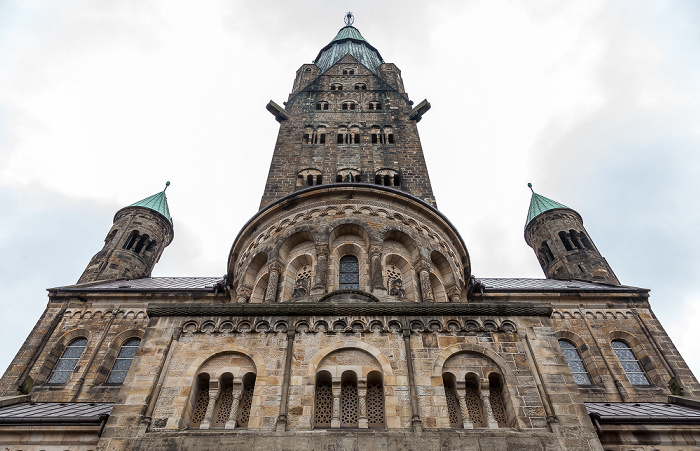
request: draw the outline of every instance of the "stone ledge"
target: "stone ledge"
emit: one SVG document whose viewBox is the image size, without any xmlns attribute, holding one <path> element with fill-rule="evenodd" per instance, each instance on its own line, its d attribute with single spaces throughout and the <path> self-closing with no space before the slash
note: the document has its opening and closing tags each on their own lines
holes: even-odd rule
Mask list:
<svg viewBox="0 0 700 451">
<path fill-rule="evenodd" d="M 413 316 L 437 316 L 441 315 L 454 316 L 550 316 L 553 310 L 552 304 L 516 302 L 518 303 L 410 303 L 405 304 L 376 302 L 370 303 L 361 301 L 357 304 L 283 303 L 257 304 L 221 304 L 183 303 L 179 304 L 159 303 L 148 303 L 147 311 L 148 317 L 189 316 L 304 316 L 349 315 L 367 316 L 372 315 Z"/>
</svg>

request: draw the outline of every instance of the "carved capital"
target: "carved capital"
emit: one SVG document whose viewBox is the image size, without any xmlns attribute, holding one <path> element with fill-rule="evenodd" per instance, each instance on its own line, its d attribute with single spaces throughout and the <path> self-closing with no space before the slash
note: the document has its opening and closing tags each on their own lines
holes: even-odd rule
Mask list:
<svg viewBox="0 0 700 451">
<path fill-rule="evenodd" d="M 430 272 L 431 267 L 430 263 L 423 259 L 420 259 L 414 263 L 414 267 L 415 269 L 418 273 L 425 272 Z"/>
<path fill-rule="evenodd" d="M 316 253 L 317 257 L 321 257 L 322 256 L 327 258 L 328 257 L 330 253 L 329 248 L 327 244 L 318 244 L 318 242 L 315 246 Z"/>
<path fill-rule="evenodd" d="M 273 260 L 268 263 L 268 269 L 270 273 L 274 272 L 279 273 L 282 271 L 283 265 L 281 261 L 277 260 Z"/>
</svg>

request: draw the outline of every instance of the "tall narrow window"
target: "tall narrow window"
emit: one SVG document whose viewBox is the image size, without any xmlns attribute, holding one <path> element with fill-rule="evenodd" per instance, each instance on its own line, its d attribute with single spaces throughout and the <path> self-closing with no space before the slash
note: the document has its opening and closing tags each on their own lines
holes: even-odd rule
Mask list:
<svg viewBox="0 0 700 451">
<path fill-rule="evenodd" d="M 572 374 L 577 385 L 591 385 L 592 383 L 589 375 L 585 367 L 582 359 L 575 345 L 565 340 L 559 340 L 559 344 Z"/>
<path fill-rule="evenodd" d="M 237 426 L 243 428 L 248 427 L 251 411 L 254 389 L 256 375 L 252 373 L 248 373 L 243 378 L 243 387 L 237 417 Z"/>
<path fill-rule="evenodd" d="M 199 428 L 205 417 L 207 408 L 209 403 L 209 383 L 210 377 L 208 373 L 202 373 L 197 376 L 197 388 L 196 386 L 197 393 L 194 402 L 192 417 L 190 423 L 190 428 Z"/>
<path fill-rule="evenodd" d="M 357 257 L 350 255 L 345 255 L 340 260 L 339 283 L 339 289 L 359 289 L 359 265 Z"/>
<path fill-rule="evenodd" d="M 359 403 L 358 399 L 357 382 L 357 376 L 352 372 L 347 372 L 342 375 L 341 382 L 340 417 L 340 426 L 342 427 L 349 428 L 358 427 L 358 407 Z"/>
<path fill-rule="evenodd" d="M 503 386 L 500 375 L 493 373 L 489 375 L 489 397 L 492 408 L 492 411 L 499 427 L 507 427 L 507 420 L 504 402 L 503 401 Z"/>
<path fill-rule="evenodd" d="M 468 379 L 466 382 L 465 399 L 469 415 L 472 422 L 475 427 L 485 427 L 486 425 L 484 418 L 481 402 L 478 391 L 479 391 L 478 381 Z"/>
<path fill-rule="evenodd" d="M 633 385 L 650 385 L 650 383 L 639 363 L 630 346 L 626 343 L 620 340 L 612 340 L 612 347 L 616 355 L 628 378 Z"/>
<path fill-rule="evenodd" d="M 558 234 L 559 236 L 561 241 L 567 251 L 569 251 L 573 250 L 573 247 L 569 237 L 567 233 L 563 231 L 562 231 Z"/>
<path fill-rule="evenodd" d="M 354 89 L 357 90 L 366 90 L 367 88 L 365 83 L 357 83 L 354 85 Z"/>
<path fill-rule="evenodd" d="M 317 375 L 315 399 L 314 426 L 320 428 L 327 428 L 331 427 L 331 423 L 333 412 L 333 397 L 331 379 L 330 374 L 323 372 Z"/>
<path fill-rule="evenodd" d="M 121 347 L 109 375 L 107 379 L 107 384 L 122 384 L 124 381 L 141 340 L 140 338 L 130 338 Z"/>
<path fill-rule="evenodd" d="M 454 375 L 446 372 L 443 376 L 443 382 L 445 393 L 448 412 L 451 425 L 454 428 L 461 428 L 463 425 L 463 421 L 456 390 L 456 383 Z"/>
<path fill-rule="evenodd" d="M 369 428 L 385 428 L 384 402 L 384 393 L 381 373 L 372 370 L 367 377 L 367 382 L 366 401 L 368 425 Z"/>
<path fill-rule="evenodd" d="M 123 249 L 128 250 L 135 244 L 138 239 L 139 235 L 138 231 L 135 230 L 131 232 L 126 241 L 124 244 Z"/>
<path fill-rule="evenodd" d="M 70 378 L 70 376 L 74 370 L 87 344 L 87 338 L 81 337 L 73 340 L 69 343 L 53 370 L 48 381 L 51 384 L 65 384 Z"/>
</svg>

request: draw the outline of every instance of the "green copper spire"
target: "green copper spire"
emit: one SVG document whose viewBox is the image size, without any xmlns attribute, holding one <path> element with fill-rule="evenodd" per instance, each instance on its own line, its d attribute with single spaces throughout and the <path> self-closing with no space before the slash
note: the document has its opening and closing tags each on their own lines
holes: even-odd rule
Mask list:
<svg viewBox="0 0 700 451">
<path fill-rule="evenodd" d="M 570 208 L 566 206 L 536 193 L 532 188 L 532 184 L 528 182 L 528 187 L 532 190 L 532 195 L 525 227 L 536 217 L 547 211 L 559 208 Z"/>
<path fill-rule="evenodd" d="M 164 190 L 128 206 L 131 207 L 142 207 L 150 209 L 162 215 L 172 224 L 172 220 L 170 215 L 166 196 L 165 191 L 170 184 L 167 180 Z"/>
</svg>

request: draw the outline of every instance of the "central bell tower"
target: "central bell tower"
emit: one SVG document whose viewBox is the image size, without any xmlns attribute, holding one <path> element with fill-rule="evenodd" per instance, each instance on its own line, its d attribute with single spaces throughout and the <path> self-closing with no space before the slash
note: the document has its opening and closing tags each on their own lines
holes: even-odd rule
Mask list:
<svg viewBox="0 0 700 451">
<path fill-rule="evenodd" d="M 369 44 L 352 24 L 354 19 L 350 13 L 345 19 L 346 24 L 329 44 L 322 48 L 313 63 L 304 65 L 297 71 L 292 90 L 283 108 L 270 101 L 267 108 L 281 124 L 260 208 L 288 194 L 308 187 L 333 183 L 371 184 L 390 187 L 415 196 L 431 205 L 436 206 L 416 124 L 431 106 L 424 100 L 415 109 L 405 90 L 400 71 L 394 64 L 385 62 L 376 48 Z"/>
<path fill-rule="evenodd" d="M 468 254 L 462 239 L 446 218 L 437 210 L 416 124 L 431 105 L 425 100 L 414 106 L 405 90 L 400 70 L 394 64 L 385 62 L 377 49 L 369 43 L 353 25 L 353 15 L 347 14 L 344 26 L 330 42 L 322 48 L 312 63 L 302 65 L 296 74 L 291 93 L 283 107 L 272 101 L 267 105 L 280 127 L 259 211 L 247 224 L 236 239 L 229 258 L 228 277 L 233 298 L 240 303 L 309 302 L 457 302 L 466 300 L 466 285 L 471 273 Z"/>
</svg>

